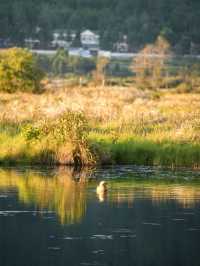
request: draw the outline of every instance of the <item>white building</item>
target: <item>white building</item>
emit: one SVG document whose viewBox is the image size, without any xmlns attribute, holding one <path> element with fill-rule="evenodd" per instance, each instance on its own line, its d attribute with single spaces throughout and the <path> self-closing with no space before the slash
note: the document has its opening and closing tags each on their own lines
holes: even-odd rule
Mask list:
<svg viewBox="0 0 200 266">
<path fill-rule="evenodd" d="M 69 48 L 74 40 L 76 36 L 75 32 L 71 31 L 70 32 L 66 30 L 58 29 L 53 32 L 53 41 L 51 42 L 51 46 L 54 48 L 62 48 L 69 49 Z"/>
<path fill-rule="evenodd" d="M 80 36 L 82 46 L 84 49 L 93 50 L 98 50 L 99 48 L 99 35 L 96 34 L 89 30 L 85 30 L 87 31 L 83 31 Z"/>
<path fill-rule="evenodd" d="M 58 40 L 54 40 L 51 42 L 51 46 L 54 48 L 60 48 L 69 49 L 70 45 L 71 47 L 71 42 L 68 42 L 64 40 L 62 40 L 56 39 Z"/>
</svg>

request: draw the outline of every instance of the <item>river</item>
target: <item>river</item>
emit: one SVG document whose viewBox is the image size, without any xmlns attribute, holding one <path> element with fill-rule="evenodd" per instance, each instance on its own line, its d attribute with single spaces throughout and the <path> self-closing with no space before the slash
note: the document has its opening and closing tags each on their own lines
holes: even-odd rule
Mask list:
<svg viewBox="0 0 200 266">
<path fill-rule="evenodd" d="M 174 171 L 158 168 L 128 166 L 124 167 L 119 166 L 100 169 L 86 169 L 79 173 L 70 168 L 45 169 L 37 168 L 14 168 L 0 169 L 0 265 L 5 266 L 89 266 L 134 266 L 180 266 L 195 266 L 200 265 L 199 243 L 200 235 L 200 172 L 185 169 Z M 106 180 L 108 187 L 108 192 L 102 195 L 96 195 L 96 187 L 101 180 Z"/>
</svg>

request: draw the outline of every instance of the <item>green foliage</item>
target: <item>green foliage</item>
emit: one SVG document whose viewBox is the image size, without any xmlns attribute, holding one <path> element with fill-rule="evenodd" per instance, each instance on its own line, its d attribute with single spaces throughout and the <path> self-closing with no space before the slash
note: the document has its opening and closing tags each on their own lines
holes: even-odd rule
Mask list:
<svg viewBox="0 0 200 266">
<path fill-rule="evenodd" d="M 37 63 L 34 57 L 31 53 L 26 50 L 18 48 L 11 48 L 13 49 L 4 50 L 0 52 L 0 91 L 10 92 L 21 91 L 34 92 L 40 90 L 40 82 L 43 77 L 42 71 L 38 68 Z"/>
<path fill-rule="evenodd" d="M 24 135 L 25 139 L 28 141 L 32 141 L 33 139 L 35 140 L 39 140 L 41 136 L 41 132 L 40 128 L 37 127 L 32 125 L 33 124 L 29 124 L 25 125 L 22 129 L 22 135 Z"/>
<path fill-rule="evenodd" d="M 120 138 L 115 142 L 113 144 L 113 140 L 107 136 L 103 136 L 100 140 L 97 138 L 93 139 L 96 148 L 95 151 L 99 155 L 97 156 L 101 163 L 106 164 L 124 164 L 147 165 L 159 165 L 173 167 L 199 167 L 200 149 L 199 144 L 183 144 L 171 142 L 164 142 L 164 141 L 160 143 L 140 138 L 133 138 L 129 137 L 125 138 Z"/>
<path fill-rule="evenodd" d="M 40 125 L 27 125 L 22 129 L 22 133 L 29 144 L 37 141 L 42 142 L 45 140 L 49 148 L 51 147 L 52 151 L 56 152 L 58 157 L 63 157 L 57 160 L 60 161 L 64 161 L 68 164 L 73 164 L 77 165 L 88 164 L 94 163 L 94 159 L 90 151 L 87 139 L 89 131 L 89 128 L 87 120 L 83 113 L 75 112 L 71 111 L 67 111 L 56 119 L 55 121 L 50 120 L 41 122 Z M 44 152 L 41 157 L 44 158 Z M 50 151 L 46 154 L 49 155 Z M 63 153 L 63 148 L 65 149 Z"/>
<path fill-rule="evenodd" d="M 59 49 L 56 54 L 53 58 L 52 60 L 52 64 L 53 72 L 57 75 L 62 75 L 67 72 L 66 71 L 68 66 L 68 59 L 69 57 L 68 52 L 63 49 Z"/>
<path fill-rule="evenodd" d="M 33 140 L 39 140 L 43 137 L 49 137 L 55 141 L 57 145 L 62 145 L 67 142 L 78 143 L 83 143 L 86 141 L 89 130 L 88 122 L 83 113 L 75 112 L 69 110 L 60 116 L 55 120 L 54 121 L 50 120 L 46 120 L 42 121 L 39 125 L 35 125 L 29 124 L 23 127 L 22 133 L 28 141 Z"/>
<path fill-rule="evenodd" d="M 65 76 L 65 75 L 70 73 L 81 74 L 85 74 L 89 73 L 95 69 L 96 67 L 96 63 L 94 59 L 92 58 L 86 58 L 75 56 L 70 56 L 67 51 L 63 49 L 59 49 L 55 55 L 54 56 L 50 55 L 51 56 L 43 55 L 38 55 L 37 58 L 38 64 L 41 68 L 45 72 L 48 74 L 52 74 L 56 76 Z"/>
<path fill-rule="evenodd" d="M 71 111 L 67 111 L 62 115 L 59 118 L 56 122 L 52 123 L 49 129 L 49 133 L 52 134 L 59 144 L 63 144 L 67 141 L 71 141 L 73 143 L 80 143 L 82 144 L 86 142 L 88 131 L 89 133 L 89 128 L 87 120 L 84 115 L 83 113 L 75 112 Z"/>
</svg>

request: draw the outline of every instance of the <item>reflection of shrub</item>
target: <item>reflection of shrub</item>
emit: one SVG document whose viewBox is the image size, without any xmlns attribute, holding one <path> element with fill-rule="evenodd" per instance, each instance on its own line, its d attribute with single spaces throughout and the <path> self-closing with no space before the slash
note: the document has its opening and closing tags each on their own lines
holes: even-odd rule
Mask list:
<svg viewBox="0 0 200 266">
<path fill-rule="evenodd" d="M 26 50 L 18 48 L 14 48 L 5 50 L 0 53 L 0 90 L 8 92 L 14 92 L 18 90 L 23 91 L 30 91 L 28 92 L 38 91 L 40 88 L 40 82 L 43 77 L 43 74 L 40 69 L 38 69 L 36 61 L 31 53 Z"/>
</svg>

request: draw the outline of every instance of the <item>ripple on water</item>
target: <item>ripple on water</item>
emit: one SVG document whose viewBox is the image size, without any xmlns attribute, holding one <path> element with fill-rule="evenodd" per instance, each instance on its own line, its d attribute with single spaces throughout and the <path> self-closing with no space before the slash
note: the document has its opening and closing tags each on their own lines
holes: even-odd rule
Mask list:
<svg viewBox="0 0 200 266">
<path fill-rule="evenodd" d="M 121 235 L 118 237 L 123 238 L 136 238 L 136 235 Z"/>
<path fill-rule="evenodd" d="M 114 229 L 113 233 L 133 233 L 133 231 L 129 229 L 125 228 L 120 228 L 115 230 Z"/>
<path fill-rule="evenodd" d="M 58 251 L 62 249 L 59 247 L 48 247 L 48 250 Z"/>
<path fill-rule="evenodd" d="M 94 254 L 104 254 L 104 250 L 95 250 L 91 252 Z"/>
<path fill-rule="evenodd" d="M 107 264 L 102 263 L 98 262 L 94 261 L 96 262 L 84 262 L 80 263 L 80 265 L 87 266 L 106 266 Z"/>
<path fill-rule="evenodd" d="M 172 218 L 171 220 L 175 222 L 184 222 L 186 220 L 183 218 Z"/>
<path fill-rule="evenodd" d="M 34 215 L 39 214 L 49 214 L 54 212 L 48 211 L 28 211 L 24 210 L 26 211 L 9 210 L 10 211 L 6 210 L 8 211 L 0 211 L 0 216 L 14 216 L 18 214 L 30 214 Z"/>
<path fill-rule="evenodd" d="M 8 195 L 0 195 L 0 199 L 7 199 L 8 197 Z"/>
<path fill-rule="evenodd" d="M 196 227 L 192 228 L 188 228 L 187 231 L 191 232 L 196 231 L 194 232 L 199 231 L 200 231 L 200 228 L 194 228 Z"/>
<path fill-rule="evenodd" d="M 106 240 L 113 240 L 113 236 L 111 235 L 93 235 L 89 238 L 92 239 Z"/>
<path fill-rule="evenodd" d="M 160 227 L 162 225 L 160 223 L 148 222 L 144 222 L 141 224 L 146 225 L 156 226 Z"/>
<path fill-rule="evenodd" d="M 50 239 L 54 239 L 57 238 L 53 235 L 50 235 L 49 237 Z"/>
<path fill-rule="evenodd" d="M 68 236 L 63 238 L 65 240 L 81 240 L 83 238 L 81 237 L 72 237 Z"/>
</svg>

